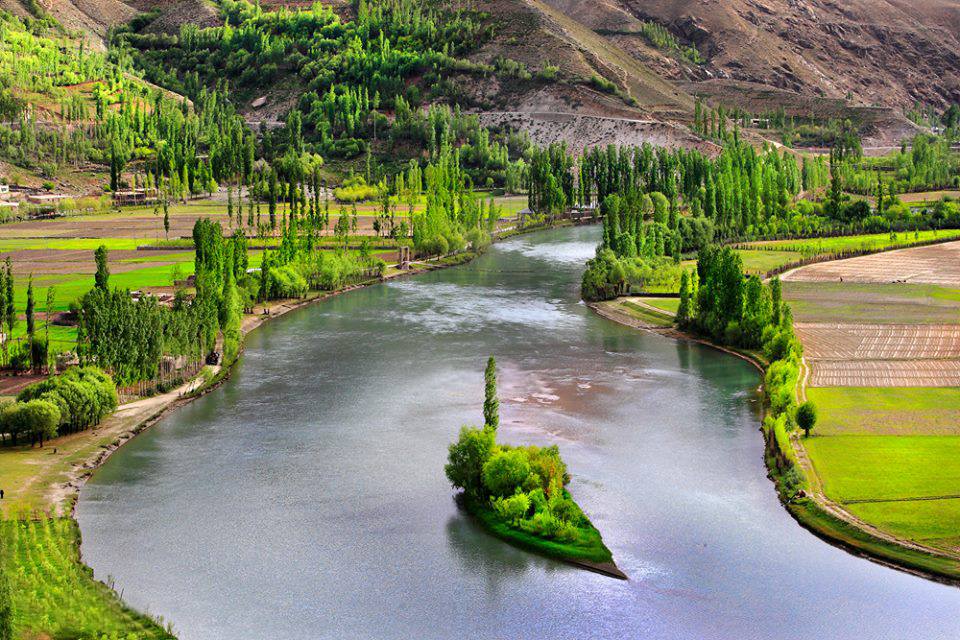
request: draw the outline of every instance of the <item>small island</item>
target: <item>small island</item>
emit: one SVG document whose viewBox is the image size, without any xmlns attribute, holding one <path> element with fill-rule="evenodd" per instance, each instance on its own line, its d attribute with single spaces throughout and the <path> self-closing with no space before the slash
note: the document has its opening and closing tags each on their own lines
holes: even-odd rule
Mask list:
<svg viewBox="0 0 960 640">
<path fill-rule="evenodd" d="M 566 489 L 571 477 L 557 447 L 515 446 L 497 443 L 496 436 L 499 420 L 495 358 L 489 357 L 485 374 L 484 427 L 463 426 L 458 440 L 450 445 L 446 475 L 454 487 L 463 491 L 458 497 L 465 508 L 491 533 L 512 544 L 604 574 L 621 579 L 628 578 L 616 565 L 600 534 Z"/>
</svg>

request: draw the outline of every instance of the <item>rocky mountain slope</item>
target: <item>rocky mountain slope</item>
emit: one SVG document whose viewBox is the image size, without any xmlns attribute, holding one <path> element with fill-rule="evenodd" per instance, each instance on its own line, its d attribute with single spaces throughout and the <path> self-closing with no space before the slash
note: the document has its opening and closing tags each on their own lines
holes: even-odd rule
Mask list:
<svg viewBox="0 0 960 640">
<path fill-rule="evenodd" d="M 949 0 L 612 0 L 585 3 L 578 0 L 544 0 L 591 29 L 606 32 L 611 39 L 626 47 L 636 46 L 638 21 L 651 20 L 666 26 L 686 42 L 694 44 L 708 61 L 701 68 L 661 67 L 674 79 L 700 80 L 712 78 L 746 81 L 801 93 L 836 98 L 849 98 L 858 104 L 908 108 L 916 102 L 944 107 L 950 102 L 960 102 L 960 2 Z"/>
<path fill-rule="evenodd" d="M 542 128 L 543 114 L 567 114 L 602 119 L 602 128 L 615 138 L 620 127 L 631 141 L 639 131 L 648 131 L 654 140 L 677 140 L 676 125 L 691 122 L 695 95 L 729 107 L 741 107 L 756 113 L 783 107 L 789 115 L 856 118 L 878 142 L 894 142 L 916 130 L 902 115 L 917 103 L 939 109 L 960 100 L 960 2 L 954 0 L 584 0 L 473 0 L 467 4 L 489 14 L 497 35 L 471 56 L 475 61 L 493 64 L 500 58 L 518 62 L 533 75 L 548 73 L 555 81 L 522 82 L 501 73 L 463 83 L 464 95 L 478 111 L 541 115 L 508 118 L 526 129 Z M 150 28 L 175 34 L 184 21 L 209 26 L 220 23 L 215 6 L 204 0 L 0 0 L 0 7 L 24 15 L 40 7 L 72 29 L 87 31 L 93 40 L 102 39 L 111 26 L 128 20 L 139 11 L 160 9 L 162 13 Z M 354 9 L 348 0 L 324 0 L 337 11 L 348 14 Z M 299 0 L 265 0 L 264 6 L 305 4 Z M 667 34 L 669 45 L 650 36 L 651 25 Z M 274 104 L 287 104 L 295 98 L 277 95 Z"/>
</svg>

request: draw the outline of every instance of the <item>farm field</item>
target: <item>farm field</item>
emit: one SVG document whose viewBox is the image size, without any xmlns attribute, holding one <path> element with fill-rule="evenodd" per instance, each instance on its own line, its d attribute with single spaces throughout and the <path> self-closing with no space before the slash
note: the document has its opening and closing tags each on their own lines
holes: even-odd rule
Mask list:
<svg viewBox="0 0 960 640">
<path fill-rule="evenodd" d="M 811 359 L 868 359 L 879 360 L 960 358 L 960 325 L 936 324 L 917 325 L 911 324 L 796 323 L 795 327 L 797 334 L 805 345 L 805 355 Z"/>
<path fill-rule="evenodd" d="M 960 317 L 960 286 L 945 287 L 919 284 L 870 284 L 847 282 L 804 282 L 793 280 L 783 283 L 784 298 L 791 304 L 795 320 L 804 323 L 943 324 L 955 323 Z"/>
<path fill-rule="evenodd" d="M 824 282 L 891 283 L 928 284 L 944 286 L 960 286 L 960 241 L 905 249 L 810 265 L 784 275 L 783 281 Z"/>
<path fill-rule="evenodd" d="M 956 229 L 890 234 L 869 234 L 824 238 L 748 242 L 736 245 L 736 250 L 743 260 L 744 269 L 748 274 L 764 276 L 784 267 L 798 262 L 822 257 L 839 256 L 853 252 L 873 252 L 960 237 L 960 230 Z"/>
<path fill-rule="evenodd" d="M 885 387 L 919 386 L 926 387 L 960 387 L 960 360 L 927 360 L 811 360 L 812 372 L 808 384 L 813 387 L 858 387 L 862 386 Z"/>
<path fill-rule="evenodd" d="M 836 436 L 810 439 L 805 445 L 822 479 L 827 495 L 842 503 L 857 501 L 900 500 L 960 495 L 960 438 L 951 436 L 906 436 Z"/>
<path fill-rule="evenodd" d="M 796 334 L 803 344 L 809 372 L 804 393 L 818 408 L 819 420 L 812 438 L 800 438 L 826 496 L 858 519 L 895 536 L 955 554 L 960 548 L 957 532 L 960 527 L 960 427 L 960 269 L 946 260 L 960 249 L 959 242 L 896 251 L 804 267 L 789 274 L 784 283 L 784 296 L 794 311 Z M 890 279 L 906 279 L 908 283 L 890 284 Z M 890 273 L 888 281 L 875 282 Z"/>
<path fill-rule="evenodd" d="M 77 523 L 71 518 L 42 518 L 38 520 L 0 519 L 0 538 L 6 543 L 0 551 L 0 564 L 12 594 L 13 618 L 10 622 L 24 637 L 56 637 L 94 638 L 121 637 L 146 640 L 173 638 L 172 634 L 165 633 L 151 620 L 125 606 L 114 591 L 102 583 L 90 579 L 90 570 L 79 561 L 80 532 Z"/>
<path fill-rule="evenodd" d="M 816 429 L 818 437 L 845 435 L 960 435 L 960 394 L 953 388 L 879 387 L 829 387 L 825 388 L 808 388 L 805 395 L 820 407 L 829 407 L 830 411 L 822 411 Z"/>
<path fill-rule="evenodd" d="M 132 207 L 104 213 L 70 216 L 49 220 L 33 220 L 0 225 L 0 258 L 10 257 L 16 281 L 15 303 L 22 310 L 26 303 L 26 282 L 32 275 L 37 310 L 41 320 L 49 313 L 67 312 L 71 303 L 93 287 L 95 269 L 94 250 L 104 244 L 108 249 L 111 286 L 155 292 L 172 292 L 174 283 L 193 274 L 192 230 L 196 221 L 202 218 L 217 220 L 229 234 L 231 223 L 222 193 L 214 198 L 170 205 L 170 229 L 168 234 L 164 232 L 162 215 L 157 214 L 152 207 Z M 373 224 L 379 206 L 371 203 L 360 203 L 355 206 L 357 213 L 357 229 L 350 237 L 351 248 L 368 239 L 386 247 L 375 252 L 386 260 L 396 259 L 395 251 L 388 247 L 394 242 L 388 239 L 376 239 Z M 54 325 L 49 328 L 53 351 L 71 350 L 76 340 L 76 328 Z M 526 196 L 506 196 L 493 199 L 503 209 L 503 217 L 511 217 L 526 205 Z M 334 245 L 333 230 L 342 206 L 331 202 L 331 223 L 320 243 Z M 251 247 L 276 245 L 279 239 L 250 237 Z M 257 267 L 263 253 L 252 248 L 250 252 L 250 267 Z M 10 338 L 16 340 L 25 334 L 25 323 L 19 322 Z M 46 308 L 47 289 L 55 287 L 55 300 L 50 309 Z M 398 204 L 396 214 L 399 219 L 407 217 L 408 206 Z M 285 204 L 278 205 L 278 218 L 286 210 Z M 261 205 L 261 218 L 267 218 L 266 205 Z M 341 210 L 348 212 L 354 208 L 346 204 Z M 423 209 L 422 204 L 416 204 L 414 210 Z"/>
<path fill-rule="evenodd" d="M 791 240 L 774 240 L 743 243 L 739 247 L 745 249 L 758 249 L 784 251 L 803 254 L 804 258 L 847 251 L 876 251 L 935 241 L 941 241 L 952 238 L 960 238 L 960 229 L 945 229 L 914 232 L 863 234 L 859 235 Z"/>
</svg>

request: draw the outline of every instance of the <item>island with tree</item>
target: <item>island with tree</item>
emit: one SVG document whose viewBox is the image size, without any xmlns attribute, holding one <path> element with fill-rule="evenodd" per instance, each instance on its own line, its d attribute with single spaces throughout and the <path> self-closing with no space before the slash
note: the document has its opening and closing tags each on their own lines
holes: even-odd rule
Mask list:
<svg viewBox="0 0 960 640">
<path fill-rule="evenodd" d="M 450 445 L 446 474 L 453 486 L 461 491 L 457 500 L 492 534 L 515 545 L 595 571 L 621 579 L 628 578 L 616 565 L 599 532 L 573 498 L 567 488 L 571 478 L 556 446 L 513 446 L 497 442 L 499 419 L 495 358 L 490 356 L 485 373 L 484 427 L 462 426 L 458 440 Z"/>
</svg>

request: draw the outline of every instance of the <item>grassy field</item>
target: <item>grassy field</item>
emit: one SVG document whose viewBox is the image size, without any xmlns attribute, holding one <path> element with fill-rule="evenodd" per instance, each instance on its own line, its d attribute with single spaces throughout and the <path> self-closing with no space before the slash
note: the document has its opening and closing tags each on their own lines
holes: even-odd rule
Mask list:
<svg viewBox="0 0 960 640">
<path fill-rule="evenodd" d="M 790 303 L 795 320 L 803 322 L 832 322 L 944 324 L 956 323 L 960 317 L 960 289 L 922 284 L 861 284 L 849 282 L 790 282 L 783 282 L 783 298 Z"/>
<path fill-rule="evenodd" d="M 782 251 L 800 254 L 802 258 L 854 251 L 877 251 L 940 240 L 960 238 L 960 229 L 946 229 L 912 232 L 884 233 L 796 240 L 782 240 L 745 243 L 739 246 L 745 249 L 760 249 L 770 251 Z"/>
<path fill-rule="evenodd" d="M 809 438 L 804 443 L 822 480 L 826 495 L 839 502 L 874 500 L 896 500 L 958 495 L 960 491 L 960 437 L 948 436 L 832 436 Z"/>
<path fill-rule="evenodd" d="M 79 556 L 80 532 L 76 522 L 68 518 L 42 518 L 38 520 L 0 520 L 0 568 L 10 588 L 13 617 L 13 638 L 65 638 L 128 639 L 147 640 L 173 638 L 159 623 L 125 606 L 113 590 L 91 579 L 91 570 L 81 563 Z"/>
<path fill-rule="evenodd" d="M 806 396 L 823 409 L 815 432 L 821 436 L 850 435 L 960 435 L 960 393 L 956 388 L 886 387 L 845 387 L 841 388 L 807 388 Z"/>
<path fill-rule="evenodd" d="M 796 253 L 785 250 L 757 249 L 738 249 L 737 251 L 743 262 L 744 271 L 748 274 L 762 276 L 778 268 L 798 261 L 801 257 Z"/>
<path fill-rule="evenodd" d="M 665 297 L 661 298 L 653 297 L 646 297 L 641 300 L 647 305 L 666 312 L 672 315 L 676 314 L 678 310 L 680 302 L 680 299 L 676 297 Z"/>
</svg>

